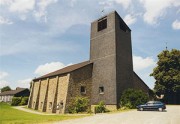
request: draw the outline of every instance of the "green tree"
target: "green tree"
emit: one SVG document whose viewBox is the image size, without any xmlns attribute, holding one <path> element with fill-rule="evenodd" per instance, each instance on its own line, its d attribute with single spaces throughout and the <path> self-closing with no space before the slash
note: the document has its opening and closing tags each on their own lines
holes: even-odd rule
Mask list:
<svg viewBox="0 0 180 124">
<path fill-rule="evenodd" d="M 176 49 L 172 49 L 171 51 L 167 50 L 162 51 L 158 56 L 157 68 L 156 66 L 153 70 L 153 73 L 150 74 L 151 77 L 152 75 L 155 79 L 156 80 L 154 90 L 155 91 L 157 95 L 164 94 L 164 102 L 169 103 L 180 103 L 180 101 L 178 101 L 178 95 L 180 98 L 180 51 Z"/>
<path fill-rule="evenodd" d="M 8 86 L 4 86 L 6 87 L 1 88 L 1 92 L 8 91 L 10 91 L 12 89 Z"/>
<path fill-rule="evenodd" d="M 121 107 L 128 108 L 133 109 L 131 108 L 136 108 L 137 105 L 143 104 L 147 102 L 148 100 L 148 95 L 142 91 L 140 90 L 130 89 L 128 89 L 124 91 L 121 97 L 120 103 Z"/>
</svg>

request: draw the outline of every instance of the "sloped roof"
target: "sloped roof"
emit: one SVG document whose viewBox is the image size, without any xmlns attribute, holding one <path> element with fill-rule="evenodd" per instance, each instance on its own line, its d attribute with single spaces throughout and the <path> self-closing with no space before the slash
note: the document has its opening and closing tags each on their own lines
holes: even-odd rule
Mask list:
<svg viewBox="0 0 180 124">
<path fill-rule="evenodd" d="M 90 64 L 92 64 L 92 62 L 88 61 L 84 61 L 86 62 L 82 62 L 77 64 L 71 65 L 66 67 L 53 72 L 47 74 L 40 77 L 34 79 L 34 81 L 37 80 L 45 78 L 54 76 L 63 74 L 68 73 L 80 68 Z"/>
<path fill-rule="evenodd" d="M 5 91 L 1 93 L 0 92 L 0 96 L 9 95 L 14 95 L 18 93 L 27 89 L 28 88 L 18 88 L 15 90 Z"/>
<path fill-rule="evenodd" d="M 141 80 L 146 87 L 148 87 L 148 89 L 150 89 L 149 86 L 137 75 L 133 70 L 134 75 Z"/>
</svg>

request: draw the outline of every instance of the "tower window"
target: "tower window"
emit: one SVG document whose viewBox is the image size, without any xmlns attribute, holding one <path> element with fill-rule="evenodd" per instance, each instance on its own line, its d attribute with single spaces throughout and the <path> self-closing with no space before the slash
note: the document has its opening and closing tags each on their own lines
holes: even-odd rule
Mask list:
<svg viewBox="0 0 180 124">
<path fill-rule="evenodd" d="M 85 86 L 81 86 L 80 90 L 81 94 L 86 94 L 86 90 Z"/>
<path fill-rule="evenodd" d="M 104 87 L 102 86 L 100 87 L 99 88 L 99 94 L 104 94 Z"/>
<path fill-rule="evenodd" d="M 106 18 L 102 20 L 99 20 L 98 23 L 98 31 L 100 31 L 106 28 L 107 28 L 107 19 Z"/>
</svg>

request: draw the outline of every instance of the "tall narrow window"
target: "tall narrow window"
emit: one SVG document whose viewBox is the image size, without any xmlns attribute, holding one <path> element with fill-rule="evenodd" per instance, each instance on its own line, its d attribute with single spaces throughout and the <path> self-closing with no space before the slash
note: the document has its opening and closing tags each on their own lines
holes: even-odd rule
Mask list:
<svg viewBox="0 0 180 124">
<path fill-rule="evenodd" d="M 106 28 L 107 28 L 107 19 L 105 18 L 106 19 L 99 20 L 98 23 L 98 31 L 100 31 Z"/>
<path fill-rule="evenodd" d="M 80 90 L 81 94 L 86 94 L 86 90 L 85 86 L 81 86 Z"/>
<path fill-rule="evenodd" d="M 41 110 L 43 107 L 43 102 L 41 102 L 40 107 Z"/>
<path fill-rule="evenodd" d="M 52 107 L 52 102 L 49 102 L 49 108 L 51 111 Z"/>
<path fill-rule="evenodd" d="M 104 94 L 104 87 L 102 86 L 100 87 L 99 88 L 99 94 Z"/>
</svg>

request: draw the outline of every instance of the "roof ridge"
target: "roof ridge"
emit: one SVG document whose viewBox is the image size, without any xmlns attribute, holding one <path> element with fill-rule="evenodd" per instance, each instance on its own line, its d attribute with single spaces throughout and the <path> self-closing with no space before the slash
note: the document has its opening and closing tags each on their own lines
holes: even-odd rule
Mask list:
<svg viewBox="0 0 180 124">
<path fill-rule="evenodd" d="M 82 62 L 67 66 L 63 68 L 57 70 L 44 75 L 37 78 L 33 79 L 33 81 L 45 78 L 54 76 L 63 74 L 74 71 L 75 70 L 83 67 L 87 65 L 93 63 L 91 62 L 89 60 L 87 61 Z"/>
</svg>

